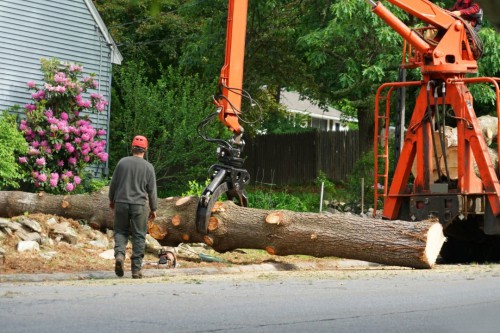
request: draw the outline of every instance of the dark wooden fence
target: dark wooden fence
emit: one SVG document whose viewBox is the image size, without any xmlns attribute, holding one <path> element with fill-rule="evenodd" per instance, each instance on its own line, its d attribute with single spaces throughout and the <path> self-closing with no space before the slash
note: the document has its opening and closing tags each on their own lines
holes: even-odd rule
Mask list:
<svg viewBox="0 0 500 333">
<path fill-rule="evenodd" d="M 261 135 L 254 138 L 247 138 L 243 156 L 246 160 L 244 165 L 252 177 L 251 183 L 278 184 L 277 185 L 310 183 L 318 177 L 320 171 L 324 172 L 328 178 L 334 181 L 340 181 L 345 180 L 353 168 L 355 163 L 360 157 L 359 148 L 359 131 L 335 132 L 317 132 L 305 133 Z"/>
</svg>

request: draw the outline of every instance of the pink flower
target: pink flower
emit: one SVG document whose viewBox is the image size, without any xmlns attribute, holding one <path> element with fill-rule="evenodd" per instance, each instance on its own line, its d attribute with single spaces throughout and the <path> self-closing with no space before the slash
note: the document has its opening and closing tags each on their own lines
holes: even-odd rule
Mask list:
<svg viewBox="0 0 500 333">
<path fill-rule="evenodd" d="M 54 178 L 51 178 L 49 181 L 51 187 L 56 187 L 58 183 L 58 179 Z"/>
<path fill-rule="evenodd" d="M 46 174 L 42 173 L 38 175 L 37 179 L 41 182 L 45 182 L 47 179 L 47 178 Z"/>
<path fill-rule="evenodd" d="M 42 166 L 46 164 L 45 158 L 43 157 L 39 158 L 36 159 L 36 164 L 40 166 Z"/>
<path fill-rule="evenodd" d="M 64 162 L 63 160 L 59 160 L 58 162 L 58 166 L 61 167 L 63 167 L 65 163 Z"/>
<path fill-rule="evenodd" d="M 39 152 L 39 150 L 32 147 L 30 147 L 28 153 L 30 155 L 37 155 Z"/>
<path fill-rule="evenodd" d="M 68 118 L 68 114 L 66 112 L 62 112 L 60 118 L 63 120 L 67 120 Z"/>
<path fill-rule="evenodd" d="M 72 66 L 71 64 L 69 68 L 70 72 L 81 72 L 83 70 L 83 66 L 81 66 L 73 64 Z"/>
<path fill-rule="evenodd" d="M 79 176 L 75 176 L 74 179 L 75 184 L 78 185 L 81 183 L 81 178 Z"/>
<path fill-rule="evenodd" d="M 97 130 L 99 131 L 97 132 L 99 136 L 105 136 L 106 134 L 106 130 L 102 129 L 99 129 L 101 130 Z"/>
<path fill-rule="evenodd" d="M 108 159 L 108 154 L 106 153 L 100 153 L 98 156 L 102 162 L 106 162 Z"/>
<path fill-rule="evenodd" d="M 55 179 L 58 180 L 59 178 L 59 174 L 57 173 L 51 173 L 51 179 Z"/>
<path fill-rule="evenodd" d="M 57 83 L 65 83 L 67 80 L 66 76 L 64 72 L 59 72 L 54 75 L 54 81 Z"/>
<path fill-rule="evenodd" d="M 36 83 L 33 81 L 28 81 L 27 84 L 29 88 L 34 88 L 36 87 Z"/>
<path fill-rule="evenodd" d="M 27 157 L 19 157 L 18 161 L 20 162 L 18 163 L 23 163 L 21 164 L 27 163 L 28 159 L 27 161 Z"/>
<path fill-rule="evenodd" d="M 53 113 L 51 109 L 49 109 L 45 111 L 44 114 L 47 118 L 49 118 L 53 116 Z"/>
<path fill-rule="evenodd" d="M 66 150 L 70 153 L 74 152 L 75 148 L 70 144 L 72 143 L 66 142 L 64 146 L 65 146 Z"/>
<path fill-rule="evenodd" d="M 67 188 L 65 189 L 69 192 L 73 191 L 75 187 L 73 183 L 67 183 L 65 188 Z"/>
<path fill-rule="evenodd" d="M 64 93 L 66 91 L 66 87 L 64 86 L 59 86 L 55 87 L 54 91 L 60 93 Z"/>
<path fill-rule="evenodd" d="M 34 111 L 36 109 L 36 105 L 32 104 L 25 104 L 25 109 L 29 111 Z"/>
<path fill-rule="evenodd" d="M 21 122 L 19 128 L 22 131 L 26 130 L 28 128 L 27 123 L 25 120 L 21 120 Z"/>
<path fill-rule="evenodd" d="M 75 165 L 77 160 L 75 157 L 71 157 L 69 158 L 68 159 L 68 163 L 72 165 Z"/>
</svg>

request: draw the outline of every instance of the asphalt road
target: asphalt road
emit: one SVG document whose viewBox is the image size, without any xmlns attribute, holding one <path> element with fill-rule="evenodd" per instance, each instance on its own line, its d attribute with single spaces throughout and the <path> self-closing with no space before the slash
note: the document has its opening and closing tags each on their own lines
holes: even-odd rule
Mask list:
<svg viewBox="0 0 500 333">
<path fill-rule="evenodd" d="M 370 332 L 498 332 L 500 328 L 500 265 L 474 265 L 470 266 L 441 266 L 431 270 L 415 270 L 392 268 L 349 269 L 324 271 L 276 272 L 260 272 L 237 274 L 193 275 L 157 277 L 140 280 L 114 279 L 33 283 L 0 283 L 0 332 L 123 332 Z"/>
</svg>

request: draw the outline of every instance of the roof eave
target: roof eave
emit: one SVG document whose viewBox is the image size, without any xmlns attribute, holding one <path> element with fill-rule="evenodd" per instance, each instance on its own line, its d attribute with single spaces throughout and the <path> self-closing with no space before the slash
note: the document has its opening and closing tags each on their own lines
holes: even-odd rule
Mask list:
<svg viewBox="0 0 500 333">
<path fill-rule="evenodd" d="M 123 60 L 123 57 L 118 49 L 118 48 L 101 17 L 97 9 L 91 0 L 84 0 L 85 3 L 98 26 L 107 43 L 111 50 L 111 62 L 114 64 L 120 65 Z"/>
</svg>

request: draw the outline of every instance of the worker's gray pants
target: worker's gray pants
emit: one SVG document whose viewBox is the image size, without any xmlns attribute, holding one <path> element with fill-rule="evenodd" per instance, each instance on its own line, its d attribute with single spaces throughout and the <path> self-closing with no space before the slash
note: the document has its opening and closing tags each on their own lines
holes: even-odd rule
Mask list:
<svg viewBox="0 0 500 333">
<path fill-rule="evenodd" d="M 114 237 L 115 245 L 114 249 L 115 259 L 118 255 L 122 255 L 125 259 L 125 251 L 129 236 L 132 236 L 132 246 L 131 267 L 132 271 L 140 270 L 142 266 L 142 260 L 144 256 L 145 246 L 145 241 L 147 230 L 147 223 L 148 215 L 146 205 L 129 204 L 116 202 L 115 204 L 114 231 Z"/>
</svg>

